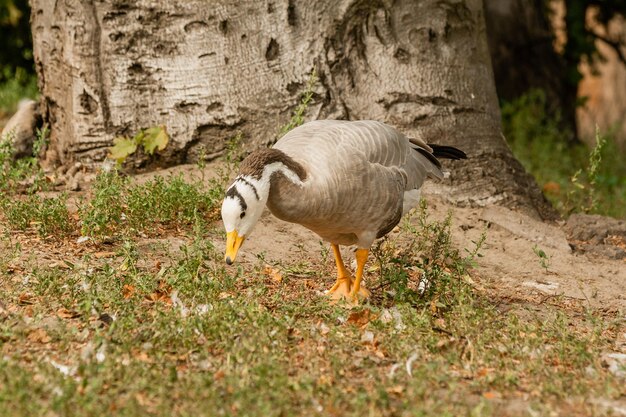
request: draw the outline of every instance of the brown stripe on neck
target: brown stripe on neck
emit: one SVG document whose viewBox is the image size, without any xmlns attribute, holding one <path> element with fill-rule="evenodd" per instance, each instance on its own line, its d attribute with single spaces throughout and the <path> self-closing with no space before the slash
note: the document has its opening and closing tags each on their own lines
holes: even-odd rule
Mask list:
<svg viewBox="0 0 626 417">
<path fill-rule="evenodd" d="M 297 175 L 302 182 L 308 177 L 306 171 L 302 165 L 280 150 L 272 148 L 265 148 L 253 152 L 241 162 L 240 169 L 240 175 L 248 175 L 256 179 L 260 179 L 262 177 L 265 166 L 274 163 L 279 162 L 283 164 Z"/>
</svg>

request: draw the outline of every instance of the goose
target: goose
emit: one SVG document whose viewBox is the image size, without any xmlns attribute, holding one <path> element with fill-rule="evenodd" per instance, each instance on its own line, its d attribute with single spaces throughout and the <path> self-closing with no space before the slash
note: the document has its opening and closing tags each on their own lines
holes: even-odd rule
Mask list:
<svg viewBox="0 0 626 417">
<path fill-rule="evenodd" d="M 337 280 L 327 293 L 333 300 L 345 299 L 354 305 L 371 294 L 361 283 L 370 248 L 374 241 L 390 232 L 410 209 L 418 205 L 421 186 L 427 178 L 443 179 L 444 175 L 438 158 L 465 159 L 467 154 L 457 148 L 426 143 L 422 139 L 409 138 L 394 128 L 382 122 L 368 120 L 358 121 L 319 120 L 306 123 L 288 132 L 271 147 L 253 151 L 241 162 L 238 174 L 226 191 L 221 210 L 221 214 L 226 234 L 225 262 L 229 265 L 233 263 L 243 242 L 250 234 L 266 206 L 274 216 L 285 221 L 299 224 L 311 230 L 331 245 L 337 269 Z M 357 247 L 355 255 L 357 264 L 354 279 L 344 265 L 339 245 Z"/>
</svg>

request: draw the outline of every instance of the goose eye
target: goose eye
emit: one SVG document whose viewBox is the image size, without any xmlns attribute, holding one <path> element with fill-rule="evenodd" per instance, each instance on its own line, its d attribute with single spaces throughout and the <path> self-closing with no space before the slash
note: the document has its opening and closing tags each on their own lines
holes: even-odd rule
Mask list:
<svg viewBox="0 0 626 417">
<path fill-rule="evenodd" d="M 243 218 L 244 217 L 246 213 L 244 212 L 243 211 L 240 215 L 240 218 Z"/>
</svg>

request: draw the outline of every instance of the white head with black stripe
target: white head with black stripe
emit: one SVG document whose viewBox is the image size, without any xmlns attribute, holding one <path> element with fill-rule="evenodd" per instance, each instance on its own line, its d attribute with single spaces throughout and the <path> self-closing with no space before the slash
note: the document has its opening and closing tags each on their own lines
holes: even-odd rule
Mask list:
<svg viewBox="0 0 626 417">
<path fill-rule="evenodd" d="M 279 173 L 295 184 L 302 186 L 307 174 L 301 165 L 295 162 L 280 150 L 269 148 L 265 148 L 254 152 L 241 162 L 240 169 L 240 175 L 236 177 L 231 186 L 227 189 L 221 212 L 227 235 L 227 242 L 225 259 L 228 264 L 232 264 L 242 243 L 252 230 L 262 214 L 270 193 L 270 185 L 273 174 Z"/>
<path fill-rule="evenodd" d="M 225 198 L 222 205 L 221 212 L 222 218 L 227 235 L 227 244 L 225 260 L 229 265 L 234 262 L 238 249 L 254 227 L 263 212 L 269 193 L 269 181 L 265 181 L 248 176 L 239 176 L 234 181 L 231 186 L 227 189 Z"/>
</svg>

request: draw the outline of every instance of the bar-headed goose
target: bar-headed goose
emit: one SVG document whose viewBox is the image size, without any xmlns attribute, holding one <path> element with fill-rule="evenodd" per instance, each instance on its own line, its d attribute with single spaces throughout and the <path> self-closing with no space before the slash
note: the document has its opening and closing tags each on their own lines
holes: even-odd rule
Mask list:
<svg viewBox="0 0 626 417">
<path fill-rule="evenodd" d="M 243 242 L 249 235 L 262 213 L 265 206 L 279 219 L 300 224 L 316 233 L 331 244 L 338 271 L 337 281 L 328 292 L 333 299 L 347 298 L 352 302 L 358 301 L 357 296 L 367 297 L 369 293 L 361 284 L 365 263 L 374 240 L 385 235 L 397 225 L 403 215 L 418 204 L 420 188 L 427 177 L 444 178 L 438 158 L 461 159 L 466 157 L 465 153 L 453 147 L 430 145 L 419 139 L 410 139 L 390 126 L 376 121 L 353 121 L 321 120 L 307 123 L 289 132 L 271 148 L 255 151 L 242 161 L 239 174 L 227 190 L 221 212 L 227 235 L 226 262 L 232 265 Z M 339 245 L 356 245 L 357 270 L 353 279 L 341 259 Z"/>
</svg>

